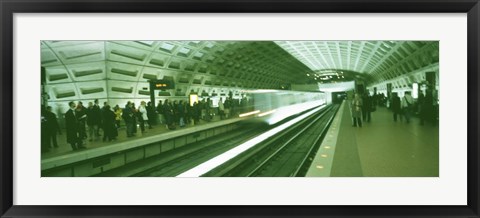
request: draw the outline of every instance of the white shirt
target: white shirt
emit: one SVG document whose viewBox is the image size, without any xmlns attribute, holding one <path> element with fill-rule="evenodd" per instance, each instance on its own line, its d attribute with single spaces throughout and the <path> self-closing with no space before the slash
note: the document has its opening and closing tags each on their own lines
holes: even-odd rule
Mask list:
<svg viewBox="0 0 480 218">
<path fill-rule="evenodd" d="M 139 111 L 142 115 L 142 119 L 144 120 L 148 120 L 147 111 L 145 107 L 146 106 L 142 106 L 142 104 L 139 108 Z"/>
</svg>

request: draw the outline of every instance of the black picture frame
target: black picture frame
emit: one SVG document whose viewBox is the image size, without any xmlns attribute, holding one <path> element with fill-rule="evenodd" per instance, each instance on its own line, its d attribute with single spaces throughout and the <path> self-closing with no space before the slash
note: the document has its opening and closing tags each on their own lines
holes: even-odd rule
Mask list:
<svg viewBox="0 0 480 218">
<path fill-rule="evenodd" d="M 407 0 L 403 1 L 393 0 L 333 0 L 258 0 L 254 1 L 238 0 L 146 0 L 139 1 L 131 0 L 71 0 L 0 0 L 1 20 L 1 40 L 2 56 L 0 62 L 1 70 L 0 77 L 2 94 L 0 119 L 1 123 L 0 136 L 1 140 L 0 159 L 0 217 L 170 217 L 272 217 L 276 216 L 289 217 L 382 217 L 386 216 L 407 217 L 479 217 L 479 157 L 478 140 L 480 136 L 478 132 L 479 80 L 479 21 L 480 7 L 479 0 Z M 467 13 L 468 27 L 468 164 L 468 205 L 464 206 L 302 206 L 111 206 L 20 206 L 12 205 L 13 195 L 13 129 L 13 76 L 13 13 L 85 13 L 95 13 L 157 13 L 188 12 L 201 13 L 206 12 L 239 13 L 252 12 L 277 13 L 282 12 L 309 13 L 411 13 L 415 12 L 430 13 Z"/>
</svg>

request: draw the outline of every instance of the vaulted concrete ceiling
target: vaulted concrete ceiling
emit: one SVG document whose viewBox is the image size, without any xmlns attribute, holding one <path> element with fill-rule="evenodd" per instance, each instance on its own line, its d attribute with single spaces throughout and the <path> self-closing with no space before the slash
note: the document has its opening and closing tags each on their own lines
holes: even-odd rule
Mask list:
<svg viewBox="0 0 480 218">
<path fill-rule="evenodd" d="M 430 41 L 264 41 L 41 41 L 41 65 L 45 68 L 46 86 L 50 101 L 64 101 L 82 99 L 130 99 L 149 98 L 148 79 L 173 79 L 176 84 L 176 89 L 169 92 L 170 96 L 184 96 L 193 91 L 199 93 L 206 92 L 210 94 L 246 89 L 276 89 L 286 84 L 314 82 L 314 76 L 330 70 L 343 71 L 365 76 L 373 82 L 391 79 L 439 61 L 439 43 Z"/>
<path fill-rule="evenodd" d="M 302 83 L 308 81 L 307 72 L 312 72 L 309 68 L 271 41 L 119 41 L 41 41 L 41 63 L 45 70 L 48 92 L 50 101 L 76 99 L 111 98 L 148 98 L 148 79 L 173 79 L 176 83 L 176 90 L 172 91 L 172 96 L 176 95 L 183 96 L 191 91 L 211 93 L 232 90 L 261 88 L 268 89 L 276 89 L 285 84 L 296 82 Z"/>
<path fill-rule="evenodd" d="M 312 70 L 320 73 L 326 70 L 348 71 L 367 75 L 374 82 L 391 79 L 429 65 L 439 61 L 439 45 L 438 41 L 276 41 L 274 42 L 284 49 L 307 66 Z"/>
</svg>

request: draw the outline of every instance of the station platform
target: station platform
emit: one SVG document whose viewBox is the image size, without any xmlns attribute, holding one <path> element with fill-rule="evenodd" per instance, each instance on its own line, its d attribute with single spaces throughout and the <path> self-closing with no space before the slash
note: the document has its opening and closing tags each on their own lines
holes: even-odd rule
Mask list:
<svg viewBox="0 0 480 218">
<path fill-rule="evenodd" d="M 82 149 L 73 151 L 70 145 L 66 143 L 65 134 L 57 136 L 58 148 L 50 148 L 50 152 L 42 153 L 41 167 L 42 171 L 52 171 L 43 175 L 48 176 L 86 176 L 126 164 L 137 160 L 142 159 L 168 151 L 184 145 L 208 138 L 235 129 L 238 122 L 248 118 L 231 118 L 222 120 L 216 115 L 210 122 L 202 120 L 197 124 L 187 124 L 183 127 L 178 127 L 174 130 L 168 130 L 165 124 L 158 124 L 151 129 L 146 128 L 146 131 L 142 134 L 139 127 L 135 137 L 127 137 L 125 127 L 119 129 L 117 140 L 109 142 L 103 142 L 101 135 L 98 140 L 89 141 L 88 139 L 84 140 L 86 149 Z M 71 172 L 76 171 L 76 173 Z"/>
<path fill-rule="evenodd" d="M 330 127 L 318 151 L 306 176 L 315 177 L 439 177 L 439 129 L 438 125 L 426 123 L 425 125 L 420 125 L 420 120 L 413 116 L 409 123 L 393 120 L 393 113 L 385 107 L 377 107 L 376 111 L 371 113 L 371 122 L 364 122 L 362 127 L 353 127 L 349 101 L 344 101 Z"/>
</svg>

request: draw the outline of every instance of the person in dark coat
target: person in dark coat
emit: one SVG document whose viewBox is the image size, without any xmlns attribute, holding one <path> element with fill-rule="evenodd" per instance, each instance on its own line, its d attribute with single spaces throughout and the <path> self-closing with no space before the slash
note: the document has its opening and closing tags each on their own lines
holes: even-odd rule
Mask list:
<svg viewBox="0 0 480 218">
<path fill-rule="evenodd" d="M 400 103 L 400 99 L 397 93 L 392 93 L 392 102 L 391 106 L 393 113 L 393 118 L 396 123 L 397 119 L 397 116 L 399 116 L 402 121 L 401 107 Z"/>
<path fill-rule="evenodd" d="M 434 123 L 433 114 L 434 113 L 433 106 L 434 101 L 433 98 L 433 94 L 431 90 L 427 88 L 426 93 L 424 100 L 421 105 L 420 117 L 421 121 L 420 124 L 423 125 L 425 121 L 430 122 L 433 124 Z"/>
<path fill-rule="evenodd" d="M 201 110 L 199 105 L 198 102 L 194 102 L 192 109 L 192 114 L 194 122 L 194 125 L 199 124 L 200 117 L 201 113 Z"/>
<path fill-rule="evenodd" d="M 93 106 L 93 102 L 89 102 L 88 104 L 87 111 L 87 118 L 86 122 L 88 127 L 88 133 L 89 141 L 97 140 L 98 138 L 99 137 L 95 134 L 98 130 L 98 119 L 95 115 L 94 107 Z"/>
<path fill-rule="evenodd" d="M 134 121 L 135 117 L 134 112 L 132 109 L 132 103 L 129 101 L 125 106 L 125 107 L 123 111 L 122 116 L 124 120 L 126 125 L 126 129 L 127 137 L 132 137 L 133 135 L 133 129 Z"/>
<path fill-rule="evenodd" d="M 79 101 L 76 110 L 76 116 L 78 120 L 78 125 L 79 137 L 83 140 L 87 138 L 86 128 L 87 110 L 83 105 L 82 102 Z"/>
<path fill-rule="evenodd" d="M 153 127 L 154 121 L 156 118 L 155 108 L 153 107 L 151 102 L 148 102 L 146 107 L 148 120 L 147 119 L 148 126 L 149 124 L 149 129 L 152 129 Z"/>
<path fill-rule="evenodd" d="M 92 115 L 92 120 L 94 120 L 93 126 L 95 131 L 95 135 L 98 137 L 100 136 L 99 129 L 101 128 L 102 118 L 101 108 L 99 107 L 99 103 L 98 99 L 95 99 L 94 104 L 92 110 L 91 117 Z"/>
<path fill-rule="evenodd" d="M 82 145 L 82 141 L 79 136 L 78 125 L 78 121 L 76 113 L 76 106 L 74 102 L 69 102 L 69 105 L 70 109 L 66 112 L 65 116 L 67 143 L 69 143 L 71 146 L 73 150 L 77 150 L 81 148 L 86 148 Z"/>
<path fill-rule="evenodd" d="M 56 115 L 51 111 L 53 107 L 49 106 L 46 109 L 45 113 L 46 123 L 46 129 L 48 146 L 57 148 L 58 147 L 57 138 L 57 133 L 61 133 L 57 119 Z"/>
<path fill-rule="evenodd" d="M 162 105 L 162 100 L 159 100 L 159 101 L 156 108 L 156 112 L 158 113 L 159 119 L 160 124 L 164 124 L 165 123 L 164 108 L 163 103 Z"/>
<path fill-rule="evenodd" d="M 103 111 L 103 123 L 104 135 L 103 140 L 104 142 L 108 140 L 109 141 L 115 140 L 118 135 L 117 129 L 115 123 L 115 117 L 116 117 L 115 113 L 111 110 L 109 105 L 106 105 Z"/>
<path fill-rule="evenodd" d="M 164 109 L 163 109 L 166 121 L 167 128 L 169 128 L 173 127 L 174 122 L 173 111 L 172 107 L 167 99 L 164 104 Z"/>
<path fill-rule="evenodd" d="M 45 115 L 46 111 L 45 106 L 44 108 L 42 104 L 41 111 L 41 152 L 44 153 L 49 152 L 50 150 L 49 145 L 50 147 L 50 143 L 48 141 L 48 135 L 47 120 Z"/>
<path fill-rule="evenodd" d="M 188 100 L 185 104 L 185 122 L 186 124 L 190 124 L 191 123 L 192 115 L 192 108 L 189 101 Z"/>
<path fill-rule="evenodd" d="M 137 131 L 137 119 L 139 115 L 137 108 L 135 107 L 135 103 L 132 103 L 131 105 L 131 109 L 133 113 L 133 118 L 132 116 L 133 124 L 133 134 L 136 135 Z"/>
<path fill-rule="evenodd" d="M 363 122 L 370 122 L 371 120 L 371 113 L 373 104 L 372 99 L 368 92 L 365 92 L 362 99 L 363 100 L 362 113 Z"/>
</svg>

